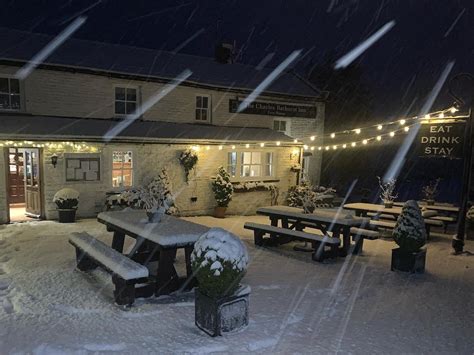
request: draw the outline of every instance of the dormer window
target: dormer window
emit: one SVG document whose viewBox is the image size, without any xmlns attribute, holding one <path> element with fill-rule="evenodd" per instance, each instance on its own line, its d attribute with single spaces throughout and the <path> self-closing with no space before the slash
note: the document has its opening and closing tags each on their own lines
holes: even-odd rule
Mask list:
<svg viewBox="0 0 474 355">
<path fill-rule="evenodd" d="M 210 96 L 206 95 L 198 95 L 197 94 L 196 99 L 195 120 L 198 121 L 209 122 L 210 120 Z"/>
<path fill-rule="evenodd" d="M 12 110 L 16 111 L 20 110 L 20 83 L 18 79 L 8 78 L 0 78 L 0 110 Z"/>
</svg>

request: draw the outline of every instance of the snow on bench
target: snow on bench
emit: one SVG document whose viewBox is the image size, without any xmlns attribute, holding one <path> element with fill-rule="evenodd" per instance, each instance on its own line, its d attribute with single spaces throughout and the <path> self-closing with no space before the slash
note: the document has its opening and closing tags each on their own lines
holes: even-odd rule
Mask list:
<svg viewBox="0 0 474 355">
<path fill-rule="evenodd" d="M 149 277 L 149 270 L 144 266 L 133 261 L 126 256 L 111 248 L 95 238 L 86 232 L 81 233 L 74 233 L 70 236 L 69 241 L 72 245 L 79 249 L 88 256 L 104 266 L 106 268 L 126 281 Z"/>
<path fill-rule="evenodd" d="M 392 215 L 388 214 L 381 213 L 377 212 L 367 212 L 367 216 L 372 218 L 373 217 L 381 218 L 383 219 L 396 220 L 396 217 Z"/>
</svg>

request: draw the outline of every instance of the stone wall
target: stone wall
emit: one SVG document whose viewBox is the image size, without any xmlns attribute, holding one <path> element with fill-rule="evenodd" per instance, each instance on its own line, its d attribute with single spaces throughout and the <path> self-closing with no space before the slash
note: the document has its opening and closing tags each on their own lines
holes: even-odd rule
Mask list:
<svg viewBox="0 0 474 355">
<path fill-rule="evenodd" d="M 8 168 L 8 162 L 5 161 L 5 152 L 7 148 L 2 148 L 4 149 L 0 149 L 0 223 L 7 223 L 8 213 L 7 197 L 6 182 L 5 180 L 6 176 L 6 171 Z"/>
<path fill-rule="evenodd" d="M 80 201 L 78 211 L 78 217 L 93 217 L 104 208 L 107 191 L 112 191 L 112 151 L 117 150 L 129 150 L 133 152 L 135 166 L 134 171 L 135 186 L 146 184 L 154 177 L 158 175 L 162 168 L 166 168 L 173 186 L 173 192 L 177 194 L 176 203 L 182 215 L 193 215 L 212 214 L 215 204 L 211 188 L 211 178 L 216 174 L 218 166 L 227 164 L 227 154 L 232 148 L 226 147 L 222 150 L 218 150 L 217 146 L 212 146 L 207 151 L 203 146 L 198 152 L 199 159 L 196 170 L 190 174 L 190 180 L 186 183 L 184 170 L 177 159 L 183 150 L 190 147 L 189 145 L 167 144 L 103 144 L 87 143 L 99 151 L 96 153 L 88 153 L 101 156 L 101 180 L 97 182 L 66 182 L 65 154 L 76 154 L 80 158 L 86 153 L 73 153 L 70 147 L 59 150 L 55 149 L 43 148 L 43 159 L 42 163 L 43 177 L 44 207 L 46 219 L 57 219 L 56 206 L 53 202 L 53 196 L 60 189 L 64 187 L 74 188 L 80 192 Z M 258 150 L 275 152 L 275 176 L 271 178 L 279 188 L 279 198 L 278 203 L 284 203 L 288 187 L 296 183 L 296 174 L 290 171 L 290 166 L 298 160 L 297 156 L 290 153 L 296 148 L 292 147 L 267 147 Z M 243 192 L 235 193 L 228 210 L 228 214 L 254 214 L 257 207 L 271 204 L 270 190 Z M 2 223 L 6 222 L 6 189 L 0 189 L 0 214 Z M 0 186 L 5 186 L 2 179 L 5 175 L 3 155 L 0 159 Z M 51 156 L 54 152 L 58 155 L 58 161 L 55 168 L 51 163 Z M 195 202 L 190 201 L 192 197 L 198 198 Z"/>
</svg>

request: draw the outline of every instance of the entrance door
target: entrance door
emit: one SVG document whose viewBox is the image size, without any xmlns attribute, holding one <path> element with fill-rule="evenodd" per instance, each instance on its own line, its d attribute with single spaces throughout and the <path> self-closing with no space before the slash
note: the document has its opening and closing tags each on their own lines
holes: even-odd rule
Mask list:
<svg viewBox="0 0 474 355">
<path fill-rule="evenodd" d="M 309 170 L 310 158 L 312 156 L 304 156 L 302 162 L 302 177 L 301 177 L 303 181 L 310 182 Z"/>
<path fill-rule="evenodd" d="M 9 148 L 8 156 L 9 158 L 8 184 L 9 188 L 9 204 L 21 204 L 25 203 L 25 197 L 24 174 L 24 154 L 17 148 Z"/>
<path fill-rule="evenodd" d="M 36 217 L 40 217 L 42 213 L 41 208 L 41 192 L 40 185 L 41 187 L 40 174 L 40 156 L 39 149 L 25 149 L 24 152 L 25 195 L 26 209 L 26 214 L 32 216 Z"/>
</svg>

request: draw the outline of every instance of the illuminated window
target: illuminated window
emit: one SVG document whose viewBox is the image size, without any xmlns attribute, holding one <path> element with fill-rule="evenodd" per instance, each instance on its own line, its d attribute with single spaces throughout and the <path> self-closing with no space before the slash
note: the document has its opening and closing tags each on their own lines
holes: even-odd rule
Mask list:
<svg viewBox="0 0 474 355">
<path fill-rule="evenodd" d="M 0 110 L 20 110 L 20 84 L 18 79 L 4 78 L 0 78 Z"/>
<path fill-rule="evenodd" d="M 196 97 L 196 106 L 195 117 L 196 121 L 210 121 L 210 96 L 199 95 L 197 96 Z"/>
<path fill-rule="evenodd" d="M 112 181 L 112 187 L 129 187 L 133 185 L 133 156 L 132 151 L 113 151 Z"/>
<path fill-rule="evenodd" d="M 121 87 L 115 87 L 115 114 L 120 115 L 125 115 L 134 113 L 137 107 L 137 88 Z"/>
<path fill-rule="evenodd" d="M 243 151 L 241 152 L 228 152 L 228 166 L 227 170 L 232 177 L 238 177 L 246 179 L 261 178 L 266 178 L 274 176 L 274 161 L 272 152 L 250 151 Z"/>
</svg>

